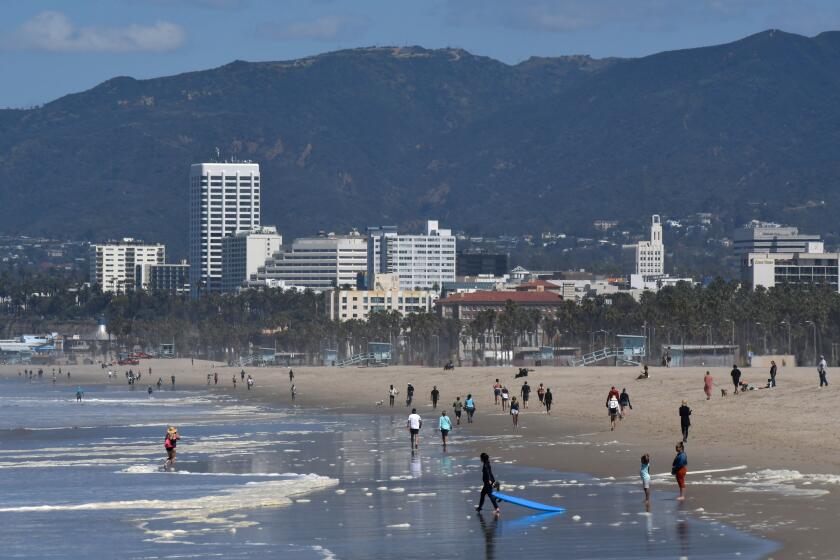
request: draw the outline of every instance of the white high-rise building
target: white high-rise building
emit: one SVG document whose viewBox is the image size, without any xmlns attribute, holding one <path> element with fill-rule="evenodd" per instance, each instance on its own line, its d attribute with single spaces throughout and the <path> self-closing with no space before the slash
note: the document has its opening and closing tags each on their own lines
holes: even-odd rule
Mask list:
<svg viewBox="0 0 840 560">
<path fill-rule="evenodd" d="M 273 226 L 264 226 L 247 231 L 242 231 L 223 238 L 222 261 L 222 291 L 226 293 L 236 293 L 245 282 L 262 267 L 271 256 L 282 248 L 282 237 Z"/>
<path fill-rule="evenodd" d="M 653 215 L 651 224 L 650 237 L 650 241 L 640 241 L 636 247 L 636 274 L 643 276 L 660 276 L 664 275 L 664 258 L 665 250 L 663 242 L 661 221 L 659 215 Z"/>
<path fill-rule="evenodd" d="M 449 229 L 440 229 L 437 220 L 428 220 L 425 234 L 406 235 L 398 233 L 396 227 L 390 226 L 368 228 L 368 262 L 366 283 L 369 289 L 374 288 L 377 274 L 394 274 L 398 277 L 400 285 L 407 289 L 419 289 L 430 290 L 436 287 L 439 291 L 445 282 L 454 282 L 456 275 L 456 240 Z"/>
<path fill-rule="evenodd" d="M 92 284 L 100 286 L 102 292 L 125 293 L 135 289 L 135 278 L 137 266 L 155 264 L 163 264 L 165 260 L 165 246 L 161 244 L 145 244 L 141 241 L 130 238 L 125 238 L 120 241 L 115 241 L 102 244 L 91 244 L 89 250 L 90 280 Z"/>
<path fill-rule="evenodd" d="M 318 291 L 347 286 L 352 287 L 357 286 L 357 275 L 365 272 L 367 265 L 367 240 L 356 232 L 345 236 L 337 236 L 333 234 L 310 238 L 302 238 L 294 240 L 290 251 L 278 252 L 267 261 L 250 280 L 249 285 L 254 286 L 262 284 L 269 286 L 278 283 L 290 288 L 307 288 Z"/>
<path fill-rule="evenodd" d="M 200 163 L 191 165 L 189 184 L 189 247 L 191 292 L 194 297 L 204 291 L 220 291 L 222 287 L 222 238 L 244 230 L 248 231 L 260 225 L 260 172 L 258 164 L 247 162 L 225 162 L 221 163 Z"/>
</svg>

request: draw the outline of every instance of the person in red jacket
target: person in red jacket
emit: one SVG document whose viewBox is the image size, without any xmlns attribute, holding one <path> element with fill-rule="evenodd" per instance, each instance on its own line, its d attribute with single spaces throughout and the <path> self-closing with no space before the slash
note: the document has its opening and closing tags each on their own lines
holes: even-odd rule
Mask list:
<svg viewBox="0 0 840 560">
<path fill-rule="evenodd" d="M 164 465 L 164 470 L 169 470 L 174 465 L 176 456 L 176 449 L 177 443 L 180 438 L 177 428 L 170 426 L 167 431 L 164 444 L 168 457 Z"/>
</svg>

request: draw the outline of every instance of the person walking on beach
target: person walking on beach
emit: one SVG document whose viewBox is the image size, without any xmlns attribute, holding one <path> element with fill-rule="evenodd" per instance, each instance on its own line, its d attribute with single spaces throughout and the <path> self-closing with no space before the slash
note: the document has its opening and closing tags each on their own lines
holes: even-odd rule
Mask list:
<svg viewBox="0 0 840 560">
<path fill-rule="evenodd" d="M 294 373 L 292 369 L 290 368 L 288 373 L 290 382 L 293 382 L 294 378 Z"/>
<path fill-rule="evenodd" d="M 737 395 L 739 392 L 741 372 L 737 365 L 733 365 L 733 368 L 730 373 L 734 387 L 734 393 Z"/>
<path fill-rule="evenodd" d="M 408 417 L 407 422 L 407 428 L 410 434 L 411 449 L 414 450 L 419 449 L 419 432 L 422 427 L 422 419 L 417 413 L 416 409 L 412 409 L 411 413 Z"/>
<path fill-rule="evenodd" d="M 543 399 L 543 403 L 547 414 L 550 414 L 550 412 L 553 400 L 553 396 L 549 387 L 546 391 Z"/>
<path fill-rule="evenodd" d="M 249 391 L 251 390 L 254 384 L 254 380 L 252 376 L 250 375 L 248 375 L 247 382 L 247 387 Z"/>
<path fill-rule="evenodd" d="M 690 408 L 688 407 L 687 402 L 683 400 L 679 409 L 680 423 L 681 423 L 682 439 L 683 442 L 687 442 L 689 430 L 691 424 L 690 417 L 692 412 Z"/>
<path fill-rule="evenodd" d="M 502 387 L 498 378 L 497 378 L 493 386 L 494 402 L 494 404 L 498 405 L 501 394 L 501 387 Z"/>
<path fill-rule="evenodd" d="M 621 393 L 619 397 L 620 415 L 621 420 L 627 413 L 628 409 L 632 410 L 632 406 L 629 395 L 627 392 L 626 388 L 623 388 Z"/>
<path fill-rule="evenodd" d="M 650 489 L 651 479 L 649 470 L 650 466 L 650 455 L 646 453 L 641 456 L 640 476 L 645 497 L 644 501 L 646 508 L 649 509 L 650 501 Z"/>
<path fill-rule="evenodd" d="M 440 394 L 440 393 L 436 386 L 433 386 L 433 388 L 430 394 L 432 403 L 433 409 L 436 409 Z"/>
<path fill-rule="evenodd" d="M 503 411 L 507 410 L 507 407 L 510 396 L 508 389 L 504 386 L 501 390 L 501 395 L 502 409 Z"/>
<path fill-rule="evenodd" d="M 619 402 L 617 396 L 610 393 L 609 397 L 606 404 L 610 421 L 611 431 L 614 431 L 616 426 L 616 422 L 620 413 L 620 407 Z"/>
<path fill-rule="evenodd" d="M 233 388 L 236 389 L 237 379 L 236 375 L 234 374 L 233 373 L 232 380 Z"/>
<path fill-rule="evenodd" d="M 243 368 L 240 373 L 241 382 L 242 380 L 244 383 L 245 377 L 245 372 Z"/>
<path fill-rule="evenodd" d="M 528 402 L 531 389 L 526 380 L 521 388 L 522 405 L 526 410 L 528 407 Z"/>
<path fill-rule="evenodd" d="M 821 354 L 820 361 L 818 365 L 818 371 L 820 383 L 820 387 L 827 386 L 829 385 L 827 379 L 827 364 L 825 358 Z"/>
<path fill-rule="evenodd" d="M 486 453 L 481 453 L 480 458 L 482 465 L 482 479 L 483 483 L 479 503 L 475 508 L 476 512 L 481 512 L 486 497 L 489 499 L 494 509 L 494 515 L 499 516 L 500 510 L 497 501 L 493 495 L 494 487 L 496 481 L 491 468 L 489 457 Z"/>
<path fill-rule="evenodd" d="M 774 360 L 771 360 L 770 374 L 769 387 L 775 388 L 776 384 L 777 366 Z"/>
<path fill-rule="evenodd" d="M 467 419 L 468 423 L 472 423 L 476 408 L 474 400 L 471 394 L 468 394 L 465 403 L 464 407 L 467 415 Z"/>
<path fill-rule="evenodd" d="M 408 382 L 407 386 L 406 399 L 406 407 L 411 406 L 413 400 L 414 388 L 412 384 Z"/>
<path fill-rule="evenodd" d="M 293 382 L 290 388 L 291 398 L 291 400 L 294 402 L 296 399 L 296 387 L 294 383 Z"/>
<path fill-rule="evenodd" d="M 709 371 L 707 371 L 704 377 L 704 391 L 706 395 L 706 400 L 710 400 L 713 390 L 714 380 Z"/>
<path fill-rule="evenodd" d="M 175 463 L 176 455 L 176 449 L 177 443 L 180 438 L 177 428 L 171 425 L 168 429 L 165 437 L 164 446 L 167 453 L 167 459 L 164 464 L 164 469 L 168 471 Z"/>
<path fill-rule="evenodd" d="M 514 428 L 518 427 L 519 408 L 519 404 L 515 396 L 511 401 L 510 408 L 510 413 L 512 420 Z"/>
<path fill-rule="evenodd" d="M 675 447 L 675 449 L 677 454 L 673 462 L 672 469 L 672 473 L 676 478 L 679 489 L 679 496 L 675 499 L 682 502 L 685 498 L 685 480 L 687 472 L 687 457 L 683 442 L 678 442 Z"/>
<path fill-rule="evenodd" d="M 157 389 L 160 390 L 162 386 L 162 378 L 159 377 L 159 378 L 156 384 L 157 385 Z"/>
<path fill-rule="evenodd" d="M 218 383 L 218 372 L 215 372 L 215 370 L 213 375 L 214 381 L 214 385 L 217 385 Z"/>
<path fill-rule="evenodd" d="M 545 405 L 544 404 L 545 389 L 543 383 L 540 383 L 538 388 L 537 390 L 537 394 L 540 405 L 541 406 Z"/>
<path fill-rule="evenodd" d="M 439 420 L 439 427 L 441 434 L 443 449 L 446 452 L 447 444 L 447 437 L 452 428 L 452 424 L 450 419 L 447 415 L 445 410 L 441 412 Z"/>
<path fill-rule="evenodd" d="M 81 386 L 77 387 L 76 396 L 76 402 L 82 403 L 83 393 Z"/>
<path fill-rule="evenodd" d="M 456 418 L 456 425 L 460 425 L 461 416 L 462 414 L 463 404 L 461 400 L 460 401 L 460 396 L 457 396 L 455 401 L 453 404 L 453 411 Z"/>
<path fill-rule="evenodd" d="M 391 384 L 389 390 L 388 394 L 389 396 L 389 405 L 390 407 L 394 407 L 395 399 L 395 397 L 398 393 L 393 384 Z"/>
<path fill-rule="evenodd" d="M 209 386 L 211 383 L 212 379 L 212 375 L 211 373 L 207 373 L 207 385 Z"/>
<path fill-rule="evenodd" d="M 171 375 L 171 385 L 174 390 L 176 379 L 175 375 Z"/>
</svg>

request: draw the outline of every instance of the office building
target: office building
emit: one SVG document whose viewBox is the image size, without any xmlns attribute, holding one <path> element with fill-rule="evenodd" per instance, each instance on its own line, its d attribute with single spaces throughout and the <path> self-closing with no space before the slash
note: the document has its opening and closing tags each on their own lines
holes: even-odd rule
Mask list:
<svg viewBox="0 0 840 560">
<path fill-rule="evenodd" d="M 456 240 L 449 229 L 440 229 L 437 221 L 431 220 L 426 223 L 426 232 L 422 234 L 399 234 L 396 227 L 392 226 L 373 227 L 368 229 L 367 255 L 367 287 L 375 286 L 377 274 L 397 274 L 401 287 L 441 291 L 444 282 L 454 282 L 456 275 Z"/>
<path fill-rule="evenodd" d="M 456 261 L 456 276 L 471 276 L 490 275 L 498 277 L 504 276 L 508 271 L 508 255 L 479 252 L 458 251 Z"/>
<path fill-rule="evenodd" d="M 800 286 L 826 286 L 834 292 L 838 292 L 838 269 L 840 265 L 840 253 L 793 253 L 765 252 L 745 254 L 742 258 L 742 281 L 754 289 L 760 286 L 767 288 L 783 285 Z"/>
<path fill-rule="evenodd" d="M 664 275 L 664 247 L 662 235 L 662 227 L 659 215 L 653 215 L 651 220 L 650 237 L 649 241 L 641 241 L 636 246 L 636 269 L 635 274 L 643 276 L 659 276 Z"/>
<path fill-rule="evenodd" d="M 733 251 L 739 255 L 746 255 L 752 253 L 822 253 L 824 249 L 819 235 L 803 234 L 795 227 L 784 227 L 778 224 L 754 221 L 733 232 Z"/>
<path fill-rule="evenodd" d="M 222 262 L 223 238 L 244 230 L 250 230 L 260 225 L 260 172 L 258 164 L 247 162 L 224 162 L 220 163 L 200 163 L 191 165 L 189 183 L 189 251 L 191 292 L 194 297 L 205 291 L 220 291 L 222 287 Z"/>
<path fill-rule="evenodd" d="M 294 239 L 290 250 L 277 252 L 250 278 L 249 285 L 270 284 L 280 281 L 287 287 L 307 288 L 318 291 L 339 287 L 348 287 L 357 286 L 357 275 L 364 274 L 367 268 L 367 240 L 357 232 L 344 236 L 329 234 L 308 238 Z"/>
<path fill-rule="evenodd" d="M 190 266 L 186 260 L 182 260 L 178 264 L 145 264 L 136 266 L 135 273 L 135 288 L 153 293 L 166 293 L 174 295 L 189 295 L 189 272 Z"/>
<path fill-rule="evenodd" d="M 135 289 L 135 283 L 136 267 L 148 264 L 163 264 L 165 259 L 165 246 L 161 244 L 145 244 L 141 241 L 130 238 L 125 238 L 120 241 L 113 241 L 102 244 L 92 244 L 89 249 L 90 281 L 92 285 L 98 285 L 103 292 L 120 293 L 126 293 Z"/>
<path fill-rule="evenodd" d="M 236 293 L 249 278 L 259 270 L 273 254 L 281 250 L 282 246 L 282 237 L 273 226 L 264 226 L 245 231 L 241 231 L 225 237 L 222 241 L 222 292 L 227 293 Z"/>
<path fill-rule="evenodd" d="M 391 274 L 379 274 L 373 290 L 332 290 L 326 293 L 328 313 L 331 320 L 345 321 L 355 319 L 366 321 L 371 313 L 394 311 L 403 316 L 414 313 L 431 311 L 437 296 L 436 292 L 425 290 L 401 289 L 398 276 Z"/>
</svg>

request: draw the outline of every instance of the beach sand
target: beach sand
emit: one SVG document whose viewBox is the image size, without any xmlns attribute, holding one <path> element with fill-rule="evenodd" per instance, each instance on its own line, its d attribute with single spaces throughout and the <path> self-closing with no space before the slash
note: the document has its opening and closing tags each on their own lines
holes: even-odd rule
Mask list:
<svg viewBox="0 0 840 560">
<path fill-rule="evenodd" d="M 408 415 L 404 394 L 408 382 L 416 387 L 414 404 L 429 426 L 434 426 L 441 407 L 450 412 L 455 396 L 473 393 L 477 406 L 476 423 L 460 428 L 478 435 L 519 434 L 522 444 L 502 451 L 490 442 L 481 447 L 497 460 L 570 472 L 583 472 L 636 484 L 640 454 L 648 451 L 652 456 L 652 473 L 663 474 L 653 492 L 677 490 L 669 471 L 676 441 L 681 438 L 677 409 L 684 398 L 692 409 L 692 426 L 687 447 L 689 469 L 686 509 L 780 543 L 784 546 L 772 558 L 837 558 L 836 545 L 829 530 L 835 527 L 840 505 L 840 437 L 835 429 L 838 392 L 836 384 L 820 389 L 814 368 L 780 368 L 777 387 L 734 396 L 728 369 L 710 368 L 716 384 L 728 390 L 730 395 L 722 398 L 718 388 L 708 402 L 703 391 L 704 368 L 651 368 L 651 379 L 637 381 L 638 367 L 535 368 L 526 379 L 533 388 L 529 409 L 523 409 L 518 430 L 514 431 L 509 416 L 493 405 L 492 386 L 496 377 L 517 396 L 524 379 L 514 379 L 515 367 L 459 368 L 444 373 L 441 369 L 404 366 L 373 368 L 328 368 L 295 366 L 296 405 L 340 411 Z M 250 393 L 240 381 L 234 391 L 230 378 L 241 369 L 185 359 L 144 361 L 130 369 L 145 371 L 138 390 L 162 377 L 166 388 L 173 373 L 179 388 L 207 389 L 207 372 L 219 371 L 219 383 L 208 388 L 268 403 L 290 405 L 288 368 L 245 368 L 257 383 Z M 610 386 L 627 389 L 634 407 L 611 433 L 605 403 Z M 62 366 L 72 377 L 59 376 L 57 384 L 71 386 L 107 383 L 107 371 L 96 366 Z M 541 410 L 535 392 L 540 382 L 551 388 L 555 398 L 550 417 Z M 764 369 L 743 368 L 742 380 L 763 388 L 768 376 Z M 400 392 L 395 409 L 388 408 L 387 389 L 392 382 Z M 435 384 L 442 393 L 438 411 L 432 411 L 429 393 Z M 0 377 L 17 378 L 18 366 L 0 366 Z M 115 383 L 125 383 L 126 367 L 118 366 Z M 437 436 L 425 428 L 426 445 L 437 444 Z M 52 369 L 49 365 L 41 382 L 50 383 Z"/>
</svg>

